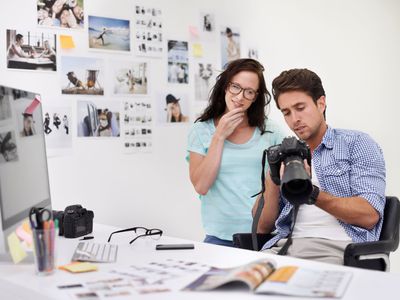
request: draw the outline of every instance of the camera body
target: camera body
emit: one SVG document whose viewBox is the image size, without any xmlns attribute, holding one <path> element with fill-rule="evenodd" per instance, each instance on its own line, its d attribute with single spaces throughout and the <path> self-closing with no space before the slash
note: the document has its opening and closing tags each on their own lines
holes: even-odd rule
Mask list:
<svg viewBox="0 0 400 300">
<path fill-rule="evenodd" d="M 296 139 L 295 137 L 288 137 L 283 139 L 282 143 L 268 148 L 267 153 L 267 158 L 270 169 L 271 178 L 274 183 L 281 186 L 281 193 L 286 199 L 294 205 L 303 204 L 310 204 L 310 197 L 313 187 L 310 177 L 306 171 L 304 165 L 304 159 L 306 159 L 308 164 L 311 166 L 311 152 L 309 147 L 304 141 Z M 282 178 L 280 178 L 280 167 L 283 162 L 285 167 Z"/>
<path fill-rule="evenodd" d="M 88 210 L 84 208 L 80 205 L 72 205 L 66 207 L 64 211 L 53 211 L 53 218 L 58 220 L 59 224 L 59 235 L 62 236 L 62 235 L 66 238 L 74 238 L 82 236 L 91 233 L 93 230 L 93 221 L 94 215 L 93 211 Z"/>
</svg>

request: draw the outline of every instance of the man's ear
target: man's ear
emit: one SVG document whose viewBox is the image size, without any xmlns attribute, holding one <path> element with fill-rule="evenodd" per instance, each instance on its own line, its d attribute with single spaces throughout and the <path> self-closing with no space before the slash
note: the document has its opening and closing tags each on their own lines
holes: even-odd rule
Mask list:
<svg viewBox="0 0 400 300">
<path fill-rule="evenodd" d="M 317 100 L 316 104 L 318 109 L 322 114 L 325 111 L 326 107 L 326 101 L 325 96 L 322 96 L 318 99 Z"/>
</svg>

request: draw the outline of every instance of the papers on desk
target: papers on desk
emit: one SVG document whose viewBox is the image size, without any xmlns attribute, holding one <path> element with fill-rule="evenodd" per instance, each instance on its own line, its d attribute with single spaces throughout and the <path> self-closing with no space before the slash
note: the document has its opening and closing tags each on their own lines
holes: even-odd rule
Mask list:
<svg viewBox="0 0 400 300">
<path fill-rule="evenodd" d="M 68 293 L 72 299 L 111 299 L 121 299 L 131 299 L 134 295 L 176 291 L 178 291 L 211 268 L 209 266 L 193 262 L 178 260 L 168 259 L 166 260 L 159 260 L 141 264 L 136 264 L 131 266 L 117 267 L 109 272 L 96 272 L 92 279 L 82 283 L 81 281 L 69 282 L 58 286 L 58 290 Z"/>
</svg>

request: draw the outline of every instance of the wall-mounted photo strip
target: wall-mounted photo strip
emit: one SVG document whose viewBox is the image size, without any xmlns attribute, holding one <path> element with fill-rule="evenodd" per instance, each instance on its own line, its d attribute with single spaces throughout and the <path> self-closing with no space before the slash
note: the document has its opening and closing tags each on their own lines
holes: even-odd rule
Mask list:
<svg viewBox="0 0 400 300">
<path fill-rule="evenodd" d="M 37 0 L 37 23 L 39 26 L 52 27 L 64 28 L 83 29 L 84 23 L 84 0 Z"/>
<path fill-rule="evenodd" d="M 0 165 L 6 163 L 16 161 L 18 161 L 18 152 L 15 133 L 13 130 L 6 130 L 0 129 Z"/>
<path fill-rule="evenodd" d="M 222 69 L 229 62 L 237 59 L 241 57 L 240 52 L 240 34 L 238 29 L 231 27 L 222 27 L 221 30 L 221 63 Z"/>
<path fill-rule="evenodd" d="M 167 93 L 160 93 L 157 98 L 156 103 L 157 107 L 158 123 L 162 124 L 169 123 L 182 123 L 189 122 L 189 99 L 188 95 L 180 93 L 174 92 Z"/>
<path fill-rule="evenodd" d="M 78 137 L 120 137 L 120 118 L 119 107 L 120 103 L 110 102 L 105 103 L 101 105 L 96 102 L 88 101 L 77 101 L 77 127 Z"/>
<path fill-rule="evenodd" d="M 43 130 L 45 134 L 47 153 L 48 156 L 60 155 L 67 150 L 72 151 L 72 133 L 71 135 L 72 114 L 71 107 L 51 106 L 44 106 L 43 109 Z M 64 151 L 60 152 L 61 148 Z"/>
<path fill-rule="evenodd" d="M 113 90 L 114 94 L 119 95 L 146 95 L 148 92 L 148 66 L 147 62 L 117 61 L 112 61 L 113 71 L 112 70 L 113 78 Z"/>
<path fill-rule="evenodd" d="M 6 31 L 7 63 L 7 68 L 11 69 L 30 70 L 55 71 L 57 70 L 56 57 L 56 45 L 57 39 L 56 34 L 37 31 L 17 30 L 9 29 Z"/>
<path fill-rule="evenodd" d="M 123 139 L 124 151 L 125 153 L 148 152 L 152 151 L 153 137 L 153 112 L 152 105 L 150 102 L 142 100 L 127 100 L 123 102 L 122 114 L 123 124 Z"/>
<path fill-rule="evenodd" d="M 188 53 L 188 42 L 182 41 L 168 40 L 168 82 L 170 83 L 189 84 L 189 76 Z"/>
<path fill-rule="evenodd" d="M 104 80 L 104 67 L 103 60 L 94 58 L 84 57 L 63 56 L 61 59 L 61 88 L 62 94 L 74 95 L 78 94 L 87 95 L 104 95 L 104 90 L 103 86 Z"/>
<path fill-rule="evenodd" d="M 136 4 L 134 17 L 135 21 L 134 31 L 135 37 L 135 53 L 138 55 L 162 57 L 163 47 L 162 13 L 161 9 L 157 8 L 139 5 Z"/>
<path fill-rule="evenodd" d="M 114 50 L 128 52 L 130 51 L 130 21 L 126 20 L 102 17 L 94 16 L 89 16 L 88 29 L 89 49 Z"/>
<path fill-rule="evenodd" d="M 212 33 L 210 32 L 215 32 L 215 17 L 213 13 L 205 12 L 201 12 L 200 15 L 200 21 L 201 27 L 203 32 Z"/>
<path fill-rule="evenodd" d="M 211 89 L 215 83 L 216 74 L 215 65 L 209 62 L 204 61 L 200 61 L 195 63 L 195 99 L 198 101 L 208 101 L 209 95 Z"/>
</svg>

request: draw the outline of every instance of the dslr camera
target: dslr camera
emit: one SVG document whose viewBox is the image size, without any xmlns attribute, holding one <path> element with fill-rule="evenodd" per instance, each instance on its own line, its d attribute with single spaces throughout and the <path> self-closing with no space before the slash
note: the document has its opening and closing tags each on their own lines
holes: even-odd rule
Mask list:
<svg viewBox="0 0 400 300">
<path fill-rule="evenodd" d="M 53 211 L 53 216 L 54 220 L 58 219 L 59 225 L 59 235 L 68 238 L 74 238 L 82 236 L 91 233 L 93 230 L 93 221 L 94 215 L 93 211 L 85 209 L 80 205 L 72 205 L 66 207 L 64 211 Z"/>
<path fill-rule="evenodd" d="M 282 195 L 291 203 L 294 205 L 307 204 L 312 204 L 310 197 L 313 190 L 313 186 L 310 177 L 306 171 L 304 165 L 304 160 L 305 158 L 311 167 L 311 152 L 309 147 L 304 141 L 296 139 L 295 137 L 288 137 L 283 139 L 282 143 L 271 147 L 267 149 L 267 159 L 270 167 L 271 179 L 276 185 L 280 185 Z M 280 178 L 280 168 L 283 161 L 284 167 L 284 172 L 282 178 Z"/>
</svg>

